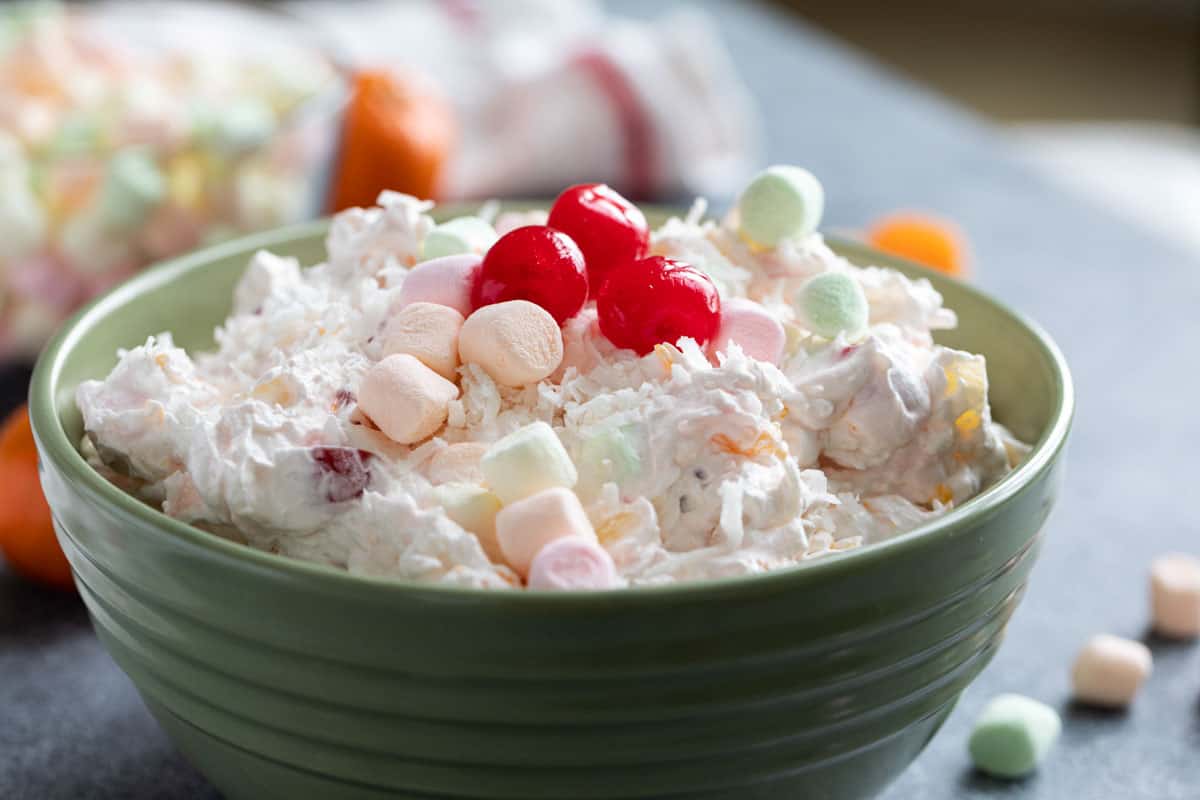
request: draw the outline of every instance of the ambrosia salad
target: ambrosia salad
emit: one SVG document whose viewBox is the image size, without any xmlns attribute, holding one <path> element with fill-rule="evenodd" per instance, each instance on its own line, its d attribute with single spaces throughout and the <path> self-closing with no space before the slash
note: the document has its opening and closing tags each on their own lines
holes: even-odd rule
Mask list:
<svg viewBox="0 0 1200 800">
<path fill-rule="evenodd" d="M 824 202 L 820 184 L 801 168 L 780 166 L 756 176 L 723 222 L 703 221 L 703 203 L 651 233 L 639 209 L 602 184 L 570 187 L 547 212 L 488 214 L 435 224 L 429 202 L 384 192 L 377 207 L 338 214 L 327 236 L 328 262 L 310 268 L 265 251 L 255 254 L 234 294 L 232 313 L 216 333 L 217 351 L 189 355 L 165 332 L 126 352 L 106 379 L 81 384 L 77 396 L 86 427 L 85 453 L 106 476 L 176 518 L 259 549 L 373 576 L 498 588 L 589 589 L 655 584 L 764 572 L 895 537 L 963 502 L 1005 474 L 1027 449 L 990 418 L 984 357 L 936 345 L 930 332 L 957 324 L 931 284 L 883 267 L 856 267 L 834 253 L 816 231 Z"/>
</svg>

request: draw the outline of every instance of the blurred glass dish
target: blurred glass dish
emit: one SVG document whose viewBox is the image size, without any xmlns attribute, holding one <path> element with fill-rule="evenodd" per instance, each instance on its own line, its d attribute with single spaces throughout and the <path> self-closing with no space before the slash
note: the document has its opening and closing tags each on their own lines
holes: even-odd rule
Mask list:
<svg viewBox="0 0 1200 800">
<path fill-rule="evenodd" d="M 308 27 L 286 13 L 223 4 L 113 2 L 84 7 L 24 2 L 0 8 L 0 361 L 30 361 L 63 318 L 92 295 L 154 261 L 222 239 L 315 216 L 321 209 L 343 93 L 341 79 L 329 49 Z"/>
</svg>

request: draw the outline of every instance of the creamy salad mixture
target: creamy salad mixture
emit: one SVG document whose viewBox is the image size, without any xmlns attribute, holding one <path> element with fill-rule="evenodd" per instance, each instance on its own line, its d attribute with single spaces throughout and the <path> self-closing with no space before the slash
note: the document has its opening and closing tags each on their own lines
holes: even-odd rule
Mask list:
<svg viewBox="0 0 1200 800">
<path fill-rule="evenodd" d="M 481 465 L 491 445 L 540 421 L 551 427 L 576 473 L 558 483 L 573 492 L 586 515 L 584 534 L 613 566 L 602 587 L 657 584 L 764 572 L 895 537 L 961 504 L 1004 475 L 1027 450 L 990 417 L 984 357 L 935 345 L 931 333 L 957 324 L 931 284 L 883 267 L 857 267 L 833 252 L 813 230 L 820 215 L 820 190 L 775 169 L 755 180 L 726 220 L 703 222 L 704 204 L 650 232 L 638 257 L 702 273 L 730 320 L 735 307 L 782 334 L 780 351 L 765 358 L 748 354 L 737 333 L 661 341 L 651 348 L 620 348 L 612 342 L 616 315 L 597 288 L 586 235 L 577 237 L 594 283 L 585 303 L 561 324 L 561 357 L 548 377 L 516 386 L 494 379 L 503 370 L 466 357 L 436 378 L 450 388 L 429 417 L 437 429 L 415 441 L 395 441 L 359 402 L 359 390 L 373 369 L 395 360 L 388 325 L 404 308 L 404 286 L 434 233 L 440 255 L 476 251 L 487 261 L 515 231 L 544 225 L 545 213 L 488 215 L 449 227 L 435 224 L 431 203 L 396 193 L 381 194 L 378 208 L 347 210 L 335 218 L 327 239 L 328 261 L 312 267 L 266 252 L 255 254 L 235 291 L 231 315 L 217 331 L 215 352 L 188 354 L 165 332 L 125 352 L 107 378 L 82 384 L 77 393 L 87 432 L 83 450 L 104 475 L 176 518 L 255 548 L 375 576 L 505 589 L 536 583 L 492 519 L 516 501 L 497 499 Z M 815 291 L 812 279 L 832 274 L 865 300 L 866 325 L 855 325 L 842 296 Z M 483 515 L 454 513 L 463 496 L 485 501 Z M 786 191 L 799 203 L 793 213 L 771 191 Z M 462 352 L 476 311 L 466 307 Z M 753 190 L 768 194 L 765 213 Z"/>
</svg>

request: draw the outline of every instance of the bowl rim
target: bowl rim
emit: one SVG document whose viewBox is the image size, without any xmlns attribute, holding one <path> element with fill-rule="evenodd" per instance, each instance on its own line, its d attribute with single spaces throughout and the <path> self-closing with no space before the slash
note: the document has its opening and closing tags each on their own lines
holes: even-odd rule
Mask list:
<svg viewBox="0 0 1200 800">
<path fill-rule="evenodd" d="M 69 353 L 98 320 L 150 290 L 163 287 L 182 274 L 204 268 L 210 261 L 323 235 L 330 224 L 327 217 L 239 238 L 158 263 L 84 305 L 55 333 L 37 361 L 30 384 L 28 408 L 40 458 L 45 458 L 91 503 L 100 503 L 171 535 L 179 545 L 262 569 L 281 579 L 301 579 L 328 592 L 380 592 L 414 599 L 476 601 L 562 608 L 644 602 L 658 598 L 682 601 L 729 592 L 763 591 L 822 578 L 830 579 L 904 553 L 932 546 L 966 524 L 992 514 L 1052 465 L 1067 441 L 1074 413 L 1075 395 L 1071 375 L 1063 353 L 1041 326 L 969 284 L 960 287 L 1028 331 L 1053 372 L 1054 408 L 1048 424 L 1026 458 L 998 482 L 955 509 L 890 540 L 762 573 L 606 590 L 563 592 L 529 590 L 511 591 L 349 573 L 346 569 L 260 551 L 222 538 L 174 518 L 120 490 L 91 467 L 68 437 L 56 409 L 57 384 Z M 826 240 L 841 254 L 855 262 L 902 268 L 923 277 L 947 278 L 943 274 L 844 237 L 826 235 Z M 676 209 L 655 208 L 675 215 Z"/>
</svg>

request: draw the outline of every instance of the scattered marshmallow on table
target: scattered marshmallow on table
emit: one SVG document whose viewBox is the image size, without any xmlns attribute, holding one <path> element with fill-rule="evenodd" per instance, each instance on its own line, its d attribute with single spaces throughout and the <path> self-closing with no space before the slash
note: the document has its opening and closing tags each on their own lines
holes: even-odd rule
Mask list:
<svg viewBox="0 0 1200 800">
<path fill-rule="evenodd" d="M 744 298 L 729 298 L 722 301 L 720 325 L 716 335 L 710 344 L 710 349 L 713 354 L 723 353 L 731 342 L 737 343 L 746 355 L 757 360 L 778 364 L 783 354 L 786 337 L 782 323 L 774 317 L 760 304 Z"/>
<path fill-rule="evenodd" d="M 799 324 L 816 334 L 831 339 L 842 333 L 852 340 L 861 337 L 868 328 L 869 307 L 865 294 L 858 282 L 849 275 L 837 272 L 823 272 L 809 279 L 797 291 L 795 301 Z"/>
<path fill-rule="evenodd" d="M 547 423 L 539 421 L 526 426 L 496 441 L 484 455 L 480 464 L 487 485 L 506 503 L 512 503 L 544 490 L 554 488 L 572 489 L 579 478 L 575 466 L 554 431 Z"/>
<path fill-rule="evenodd" d="M 506 505 L 497 514 L 495 520 L 496 537 L 501 551 L 508 564 L 522 576 L 528 575 L 533 561 L 542 549 L 555 540 L 565 537 L 578 537 L 595 543 L 595 532 L 577 496 L 571 490 L 564 488 L 550 488 Z"/>
<path fill-rule="evenodd" d="M 527 586 L 532 589 L 559 590 L 590 590 L 612 588 L 620 584 L 615 565 L 609 553 L 598 542 L 579 536 L 568 536 L 553 540 L 541 548 L 534 557 L 530 565 Z"/>
<path fill-rule="evenodd" d="M 364 377 L 358 391 L 358 404 L 361 411 L 389 438 L 401 444 L 412 444 L 428 437 L 438 430 L 445 421 L 448 413 L 448 404 L 459 395 L 458 387 L 435 372 L 413 356 L 406 354 L 395 354 L 387 357 L 370 368 Z"/>
<path fill-rule="evenodd" d="M 557 369 L 563 358 L 563 340 L 561 330 L 553 316 L 540 306 L 525 300 L 514 300 L 481 307 L 468 317 L 462 328 L 459 340 L 460 356 L 463 363 L 477 363 L 495 382 L 510 386 L 521 386 L 537 382 L 549 376 Z"/>
<path fill-rule="evenodd" d="M 1120 708 L 1130 704 L 1141 686 L 1152 672 L 1152 657 L 1148 648 L 1140 642 L 1109 635 L 1098 635 L 1089 640 L 1077 657 L 1072 672 L 1073 696 L 1079 702 L 1098 706 Z"/>
<path fill-rule="evenodd" d="M 811 234 L 818 228 L 824 209 L 824 191 L 818 179 L 806 170 L 795 166 L 777 165 L 760 172 L 743 190 L 737 201 L 740 235 L 753 246 L 764 248 L 775 248 L 782 240 L 803 237 Z"/>
<path fill-rule="evenodd" d="M 1016 694 L 1002 694 L 990 701 L 975 724 L 969 740 L 969 752 L 976 769 L 1000 778 L 1020 778 L 1034 771 L 1058 738 L 1061 728 L 1061 720 L 1054 709 L 1038 701 Z"/>
<path fill-rule="evenodd" d="M 400 309 L 417 302 L 435 303 L 453 308 L 466 318 L 472 313 L 471 290 L 475 275 L 481 265 L 481 258 L 474 254 L 447 256 L 425 261 L 416 265 L 407 273 L 399 289 L 395 307 Z"/>
<path fill-rule="evenodd" d="M 498 239 L 495 229 L 486 221 L 476 216 L 465 216 L 450 220 L 437 226 L 426 237 L 423 243 L 422 255 L 424 259 L 432 259 L 467 253 L 482 254 Z"/>
<path fill-rule="evenodd" d="M 1154 561 L 1151 568 L 1151 588 L 1154 628 L 1157 633 L 1172 638 L 1192 638 L 1200 636 L 1200 560 L 1186 554 L 1168 554 Z"/>
<path fill-rule="evenodd" d="M 383 354 L 405 353 L 414 356 L 447 380 L 454 380 L 459 363 L 459 336 L 465 318 L 458 311 L 448 306 L 426 302 L 417 302 L 405 306 L 388 321 L 383 334 Z"/>
<path fill-rule="evenodd" d="M 485 552 L 492 561 L 498 563 L 502 561 L 502 554 L 497 541 L 495 529 L 497 513 L 501 510 L 501 503 L 496 495 L 479 486 L 462 483 L 449 483 L 434 487 L 434 497 L 437 503 L 442 506 L 449 518 L 466 530 L 476 535 Z"/>
</svg>

